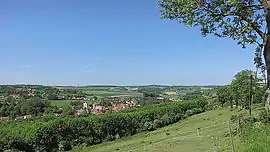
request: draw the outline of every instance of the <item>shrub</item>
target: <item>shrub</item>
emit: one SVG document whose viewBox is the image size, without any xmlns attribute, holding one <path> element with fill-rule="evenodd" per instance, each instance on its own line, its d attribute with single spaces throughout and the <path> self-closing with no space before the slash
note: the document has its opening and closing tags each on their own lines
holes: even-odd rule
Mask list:
<svg viewBox="0 0 270 152">
<path fill-rule="evenodd" d="M 264 109 L 264 111 L 263 109 L 259 115 L 260 120 L 265 123 L 270 123 L 270 112 Z"/>
<path fill-rule="evenodd" d="M 161 122 L 162 126 L 165 126 L 171 123 L 170 120 L 170 119 L 167 113 L 165 115 L 161 117 Z"/>
<path fill-rule="evenodd" d="M 145 122 L 144 126 L 145 128 L 145 130 L 152 131 L 156 129 L 154 123 L 150 122 Z"/>
<path fill-rule="evenodd" d="M 60 141 L 59 146 L 58 144 L 59 150 L 60 151 L 68 151 L 72 149 L 72 147 L 69 141 Z"/>
<path fill-rule="evenodd" d="M 187 110 L 185 114 L 187 115 L 185 116 L 189 116 L 203 112 L 204 111 L 200 108 L 192 108 L 194 109 Z"/>
<path fill-rule="evenodd" d="M 154 128 L 158 128 L 162 126 L 162 122 L 160 120 L 156 119 L 155 118 L 154 122 L 153 126 L 154 124 Z"/>
<path fill-rule="evenodd" d="M 239 119 L 237 115 L 232 115 L 230 119 L 232 122 L 235 122 Z"/>
</svg>

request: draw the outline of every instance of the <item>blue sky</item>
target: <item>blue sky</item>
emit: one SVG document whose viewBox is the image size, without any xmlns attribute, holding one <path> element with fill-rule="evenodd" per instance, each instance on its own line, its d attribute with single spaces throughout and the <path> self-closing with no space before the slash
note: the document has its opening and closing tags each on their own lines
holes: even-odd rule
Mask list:
<svg viewBox="0 0 270 152">
<path fill-rule="evenodd" d="M 13 84 L 17 83 L 34 84 L 59 85 L 117 84 L 124 85 L 156 84 L 189 85 L 226 84 L 230 82 L 236 72 L 245 69 L 253 69 L 253 49 L 244 50 L 234 41 L 227 39 L 223 39 L 212 36 L 202 37 L 198 28 L 186 27 L 170 20 L 161 20 L 159 10 L 157 6 L 157 0 L 116 0 L 112 1 L 106 0 L 56 0 L 1 0 L 0 5 L 0 71 L 0 84 Z"/>
</svg>

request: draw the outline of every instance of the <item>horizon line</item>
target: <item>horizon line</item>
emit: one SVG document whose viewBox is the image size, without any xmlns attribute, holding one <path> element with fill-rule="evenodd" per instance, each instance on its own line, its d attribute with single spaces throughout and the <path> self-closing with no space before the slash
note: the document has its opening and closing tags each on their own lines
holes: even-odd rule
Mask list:
<svg viewBox="0 0 270 152">
<path fill-rule="evenodd" d="M 90 86 L 88 87 L 95 86 L 105 86 L 116 87 L 133 86 L 224 86 L 229 84 L 201 84 L 203 85 L 195 84 L 191 84 L 187 85 L 183 84 L 172 84 L 174 85 L 170 84 L 97 84 L 81 85 L 63 85 L 47 84 L 26 84 L 20 83 L 16 84 L 17 83 L 13 84 L 0 84 L 0 86 L 7 86 L 9 85 L 14 86 L 18 85 L 35 86 L 47 86 L 64 87 L 85 87 Z"/>
</svg>

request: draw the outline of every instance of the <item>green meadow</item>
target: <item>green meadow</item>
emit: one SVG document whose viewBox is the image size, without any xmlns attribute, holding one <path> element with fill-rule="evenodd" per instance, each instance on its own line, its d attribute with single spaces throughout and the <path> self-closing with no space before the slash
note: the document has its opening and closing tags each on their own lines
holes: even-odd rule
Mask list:
<svg viewBox="0 0 270 152">
<path fill-rule="evenodd" d="M 147 132 L 138 134 L 125 138 L 110 142 L 105 142 L 105 143 L 85 148 L 80 148 L 73 151 L 77 152 L 142 152 L 197 152 L 216 151 L 218 147 L 220 151 L 225 151 L 230 152 L 232 149 L 229 133 L 228 121 L 229 121 L 232 115 L 237 113 L 237 111 L 231 111 L 225 108 L 226 109 L 221 109 L 210 111 L 200 114 L 192 116 L 178 123 L 162 128 L 156 130 L 151 132 Z M 238 141 L 236 137 L 233 137 L 236 143 Z M 198 136 L 197 128 L 200 128 L 199 134 Z M 235 128 L 235 123 L 230 126 Z"/>
</svg>

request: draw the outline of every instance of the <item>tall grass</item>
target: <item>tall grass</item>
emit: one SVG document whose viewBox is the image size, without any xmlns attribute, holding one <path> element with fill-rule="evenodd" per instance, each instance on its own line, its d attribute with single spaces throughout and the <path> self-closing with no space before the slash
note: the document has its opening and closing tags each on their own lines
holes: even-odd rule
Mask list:
<svg viewBox="0 0 270 152">
<path fill-rule="evenodd" d="M 239 150 L 239 152 L 269 152 L 270 150 L 270 125 L 266 125 L 262 123 L 258 122 L 253 124 L 252 125 L 252 126 L 247 127 L 247 128 L 242 135 L 242 140 Z"/>
</svg>

